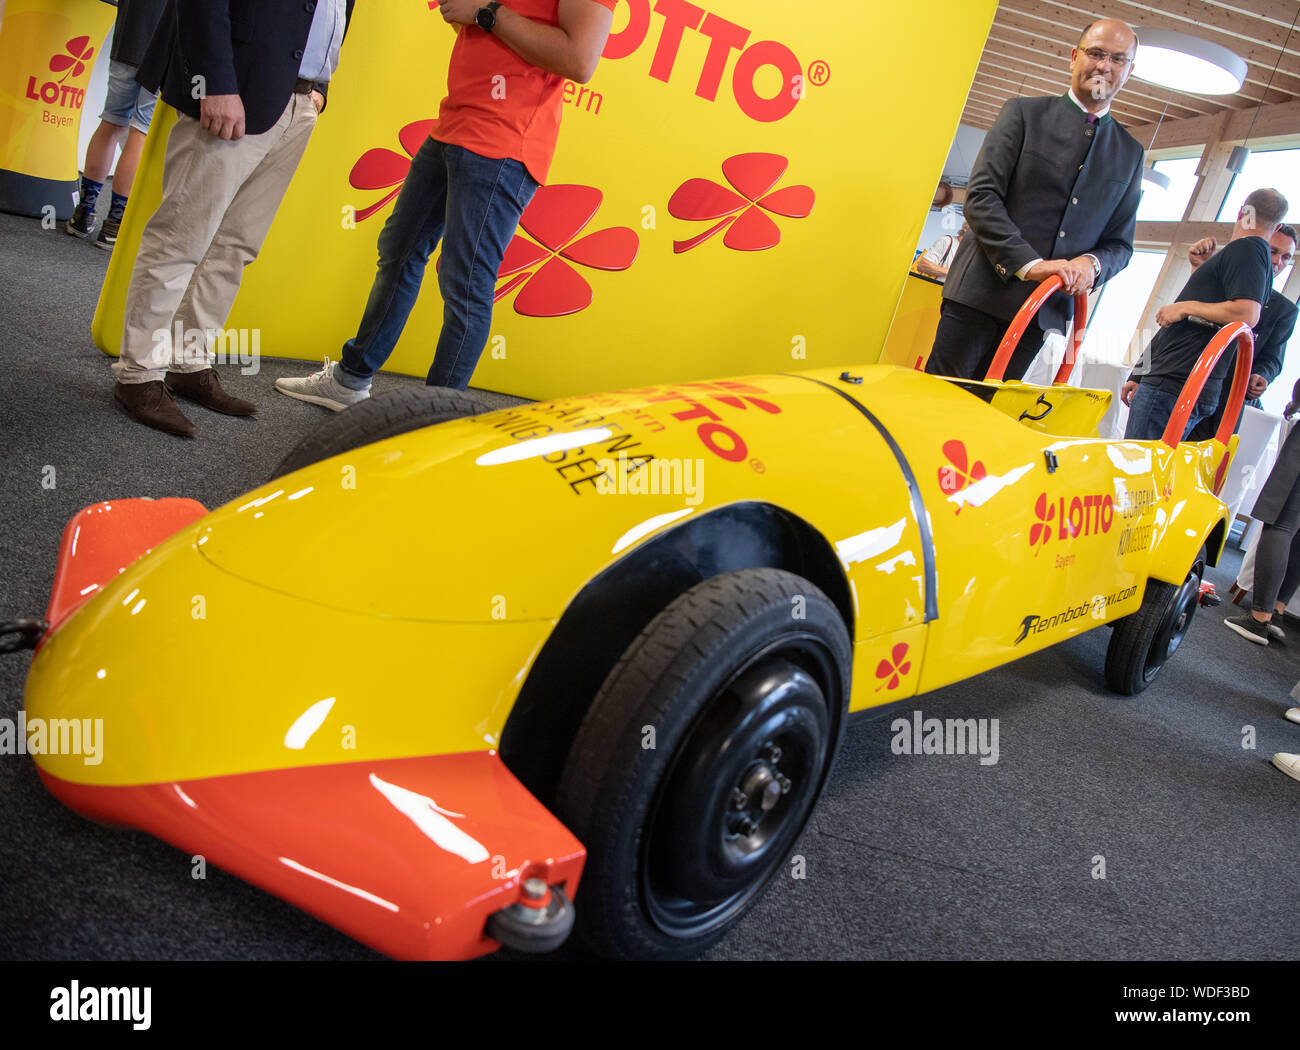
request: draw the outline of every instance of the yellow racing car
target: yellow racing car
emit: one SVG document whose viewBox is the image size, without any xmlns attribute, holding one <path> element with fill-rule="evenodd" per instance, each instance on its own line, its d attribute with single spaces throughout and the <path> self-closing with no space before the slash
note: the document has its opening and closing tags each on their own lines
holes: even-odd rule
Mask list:
<svg viewBox="0 0 1300 1050">
<path fill-rule="evenodd" d="M 556 947 L 575 924 L 594 951 L 617 959 L 696 956 L 742 918 L 795 844 L 823 787 L 848 716 L 965 679 L 1104 624 L 1113 629 L 1103 674 L 1113 691 L 1140 693 L 1178 647 L 1195 609 L 1203 567 L 1217 560 L 1230 522 L 1217 493 L 1229 461 L 1252 352 L 1250 330 L 1237 324 L 1214 337 L 1161 443 L 1097 439 L 1108 392 L 999 381 L 1000 369 L 1048 285 L 1011 329 L 989 380 L 963 383 L 891 367 L 863 366 L 657 386 L 488 410 L 470 393 L 408 388 L 340 412 L 291 453 L 269 483 L 212 512 L 189 500 L 122 500 L 88 507 L 67 526 L 46 623 L 11 626 L 11 643 L 37 645 L 24 697 L 28 739 L 44 783 L 63 802 L 93 819 L 141 828 L 286 899 L 395 958 L 467 959 L 506 945 L 539 952 Z M 1215 441 L 1180 444 L 1181 426 L 1215 360 L 1239 344 L 1231 408 Z M 99 729 L 97 759 L 51 742 Z M 360 573 L 334 570 L 339 550 L 367 550 Z"/>
</svg>

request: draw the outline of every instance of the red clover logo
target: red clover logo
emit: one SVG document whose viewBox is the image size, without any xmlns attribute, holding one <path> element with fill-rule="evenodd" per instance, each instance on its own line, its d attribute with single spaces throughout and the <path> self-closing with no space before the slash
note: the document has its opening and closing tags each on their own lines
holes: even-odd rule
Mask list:
<svg viewBox="0 0 1300 1050">
<path fill-rule="evenodd" d="M 521 217 L 520 227 L 535 240 L 516 234 L 507 247 L 497 279 L 510 279 L 495 292 L 494 301 L 499 301 L 517 289 L 521 289 L 513 304 L 516 312 L 527 317 L 555 317 L 569 315 L 585 309 L 593 300 L 593 289 L 571 262 L 598 270 L 621 271 L 630 268 L 638 255 L 639 238 L 629 227 L 609 227 L 578 237 L 594 218 L 603 201 L 603 192 L 592 186 L 563 184 L 540 187 Z"/>
<path fill-rule="evenodd" d="M 409 123 L 398 134 L 399 142 L 407 155 L 403 156 L 389 149 L 378 147 L 366 151 L 354 164 L 349 175 L 349 184 L 356 190 L 391 190 L 387 195 L 356 213 L 356 221 L 361 221 L 369 217 L 396 198 L 409 171 L 412 160 L 436 124 L 436 118 Z"/>
<path fill-rule="evenodd" d="M 49 62 L 49 70 L 54 73 L 64 72 L 64 76 L 59 79 L 60 84 L 70 76 L 74 79 L 81 76 L 95 51 L 94 47 L 90 45 L 90 36 L 84 35 L 68 40 L 65 46 L 67 53 L 54 55 Z"/>
<path fill-rule="evenodd" d="M 519 289 L 513 308 L 521 315 L 535 317 L 556 317 L 578 313 L 593 302 L 593 290 L 572 263 L 609 272 L 629 269 L 639 253 L 639 237 L 628 227 L 607 227 L 579 237 L 600 209 L 604 196 L 598 188 L 582 185 L 553 185 L 539 188 L 520 219 L 520 228 L 534 239 L 516 234 L 508 245 L 497 279 L 510 279 L 493 294 L 495 303 Z M 436 118 L 406 124 L 397 135 L 405 156 L 383 147 L 370 148 L 353 164 L 348 181 L 354 189 L 387 191 L 380 199 L 356 212 L 356 221 L 364 221 L 390 203 L 400 192 L 413 158 L 436 125 Z"/>
<path fill-rule="evenodd" d="M 959 440 L 950 440 L 942 446 L 943 453 L 949 463 L 938 469 L 938 479 L 941 490 L 949 496 L 984 478 L 987 472 L 981 460 L 968 467 L 968 454 L 964 443 Z M 960 513 L 961 503 L 957 502 L 956 513 Z"/>
<path fill-rule="evenodd" d="M 1030 530 L 1029 541 L 1035 552 L 1035 557 L 1051 538 L 1052 528 L 1051 523 L 1054 517 L 1056 508 L 1055 504 L 1048 501 L 1045 491 L 1037 499 L 1034 510 L 1038 520 L 1032 525 Z"/>
<path fill-rule="evenodd" d="M 729 157 L 722 165 L 723 173 L 736 192 L 708 179 L 698 178 L 687 180 L 672 195 L 667 208 L 674 217 L 689 221 L 721 220 L 704 232 L 687 240 L 674 242 L 674 253 L 687 252 L 725 229 L 724 246 L 739 251 L 758 251 L 775 247 L 781 240 L 781 230 L 766 212 L 792 218 L 806 218 L 815 204 L 815 192 L 804 184 L 772 191 L 785 173 L 789 162 L 784 156 L 765 153 L 749 153 Z"/>
<path fill-rule="evenodd" d="M 902 678 L 911 670 L 911 661 L 906 659 L 909 648 L 908 643 L 899 643 L 892 647 L 890 658 L 881 660 L 876 669 L 875 676 L 880 679 L 887 679 L 875 691 L 883 689 L 893 690 L 898 688 Z"/>
</svg>

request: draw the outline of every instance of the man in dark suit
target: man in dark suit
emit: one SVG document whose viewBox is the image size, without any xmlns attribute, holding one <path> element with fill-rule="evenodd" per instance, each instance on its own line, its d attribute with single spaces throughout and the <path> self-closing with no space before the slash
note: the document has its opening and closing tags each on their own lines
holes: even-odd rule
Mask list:
<svg viewBox="0 0 1300 1050">
<path fill-rule="evenodd" d="M 165 149 L 162 201 L 143 232 L 128 291 L 120 360 L 114 365 L 116 402 L 137 422 L 180 436 L 194 436 L 194 427 L 175 404 L 173 394 L 227 415 L 253 415 L 257 407 L 222 390 L 209 351 L 215 333 L 221 331 L 237 293 L 244 267 L 256 257 L 326 100 L 353 0 L 171 0 L 138 70 L 137 80 L 179 112 Z"/>
<path fill-rule="evenodd" d="M 1072 88 L 1062 97 L 1009 99 L 986 137 L 968 183 L 964 212 L 972 234 L 963 239 L 945 283 L 939 325 L 925 371 L 960 378 L 983 378 L 1011 319 L 1039 282 L 1057 273 L 1068 295 L 1055 295 L 1045 303 L 1022 338 L 1006 372 L 1006 379 L 1021 379 L 1042 344 L 1046 329 L 1066 330 L 1072 313 L 1072 295 L 1090 290 L 1124 268 L 1130 260 L 1140 192 L 1143 149 L 1109 114 L 1110 102 L 1130 76 L 1138 38 L 1124 22 L 1108 19 L 1090 24 L 1071 53 Z"/>
<path fill-rule="evenodd" d="M 1295 303 L 1273 289 L 1268 300 L 1261 309 L 1259 320 L 1253 329 L 1255 339 L 1252 372 L 1247 390 L 1247 404 L 1261 409 L 1260 396 L 1282 370 L 1287 345 L 1293 333 L 1299 312 Z M 1292 263 L 1299 239 L 1294 227 L 1283 223 L 1269 238 L 1271 269 L 1275 279 Z M 1215 436 L 1227 405 L 1234 370 L 1228 369 L 1220 389 L 1219 404 L 1214 413 L 1196 424 L 1188 437 L 1189 441 L 1207 440 Z M 1217 249 L 1215 238 L 1204 238 L 1194 244 L 1188 253 L 1189 261 L 1195 269 L 1209 259 Z M 1239 419 L 1234 430 L 1240 427 Z"/>
</svg>

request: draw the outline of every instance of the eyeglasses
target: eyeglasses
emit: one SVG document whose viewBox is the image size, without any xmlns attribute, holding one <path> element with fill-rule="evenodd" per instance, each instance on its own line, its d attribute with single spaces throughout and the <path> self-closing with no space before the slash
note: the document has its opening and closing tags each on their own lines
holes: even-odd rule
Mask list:
<svg viewBox="0 0 1300 1050">
<path fill-rule="evenodd" d="M 1107 58 L 1118 68 L 1122 68 L 1131 61 L 1130 57 L 1121 53 L 1111 53 L 1099 48 L 1088 48 L 1082 52 L 1094 63 L 1099 64 Z"/>
</svg>

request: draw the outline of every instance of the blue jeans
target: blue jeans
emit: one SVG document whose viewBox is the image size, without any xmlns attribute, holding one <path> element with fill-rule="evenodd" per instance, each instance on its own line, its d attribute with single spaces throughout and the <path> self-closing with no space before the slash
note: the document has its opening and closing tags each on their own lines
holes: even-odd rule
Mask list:
<svg viewBox="0 0 1300 1050">
<path fill-rule="evenodd" d="M 135 81 L 136 67 L 110 58 L 108 87 L 103 110 L 100 115 L 101 121 L 119 127 L 130 127 L 147 134 L 156 102 L 156 94 L 145 90 Z"/>
<path fill-rule="evenodd" d="M 345 343 L 335 378 L 349 388 L 364 389 L 390 356 L 418 296 L 428 259 L 441 239 L 439 285 L 444 303 L 444 322 L 426 384 L 465 389 L 489 336 L 497 272 L 523 212 L 538 187 L 521 162 L 511 159 L 493 159 L 429 138 L 416 154 L 392 212 L 378 238 L 378 270 L 356 336 Z"/>
<path fill-rule="evenodd" d="M 1146 383 L 1140 383 L 1133 396 L 1124 437 L 1131 440 L 1160 440 L 1171 417 L 1179 396 Z M 1218 405 L 1199 402 L 1194 406 L 1180 440 L 1184 440 L 1200 420 L 1214 413 Z"/>
</svg>

